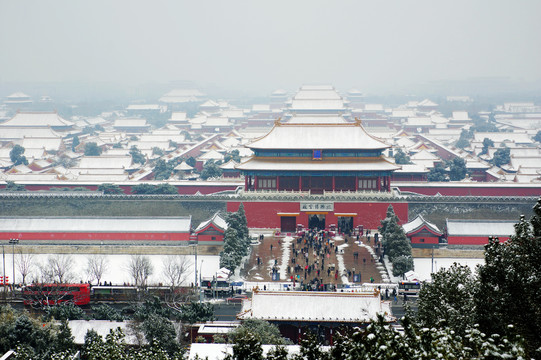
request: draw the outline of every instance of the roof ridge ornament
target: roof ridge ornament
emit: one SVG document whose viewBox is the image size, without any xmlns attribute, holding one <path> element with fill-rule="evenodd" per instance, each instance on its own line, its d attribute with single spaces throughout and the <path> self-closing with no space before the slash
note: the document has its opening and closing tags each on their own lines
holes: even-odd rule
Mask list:
<svg viewBox="0 0 541 360">
<path fill-rule="evenodd" d="M 276 126 L 280 126 L 282 125 L 281 121 L 281 117 L 279 117 L 274 121 L 274 125 Z"/>
<path fill-rule="evenodd" d="M 362 120 L 359 118 L 355 117 L 355 122 L 356 126 L 358 126 L 362 125 Z"/>
</svg>

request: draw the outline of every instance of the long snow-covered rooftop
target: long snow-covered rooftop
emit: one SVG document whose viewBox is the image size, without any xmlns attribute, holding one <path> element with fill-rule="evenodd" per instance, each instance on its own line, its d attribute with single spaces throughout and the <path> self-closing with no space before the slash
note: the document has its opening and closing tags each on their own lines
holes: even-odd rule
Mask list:
<svg viewBox="0 0 541 360">
<path fill-rule="evenodd" d="M 447 231 L 449 236 L 503 236 L 510 236 L 515 234 L 514 224 L 518 221 L 508 220 L 457 220 L 447 219 L 446 223 L 447 227 Z"/>
<path fill-rule="evenodd" d="M 191 225 L 191 216 L 184 216 L 182 217 L 74 217 L 0 217 L 0 228 L 4 232 L 127 232 L 189 232 Z"/>
<path fill-rule="evenodd" d="M 258 158 L 254 157 L 249 160 L 235 167 L 239 170 L 259 170 L 278 171 L 282 170 L 295 171 L 393 171 L 401 168 L 400 167 L 381 158 L 377 157 L 351 158 L 347 160 L 339 160 L 335 159 L 314 161 L 304 158 Z"/>
<path fill-rule="evenodd" d="M 280 321 L 330 322 L 342 322 L 365 323 L 376 319 L 378 314 L 385 315 L 390 322 L 392 318 L 389 303 L 381 301 L 378 293 L 346 293 L 324 292 L 300 292 L 292 291 L 288 292 L 254 291 L 251 300 L 243 302 L 242 311 L 237 317 L 241 319 L 256 319 Z"/>
<path fill-rule="evenodd" d="M 246 146 L 253 149 L 363 149 L 372 150 L 389 148 L 390 146 L 374 136 L 368 134 L 359 122 L 340 124 L 292 124 L 277 122 L 269 133 Z"/>
<path fill-rule="evenodd" d="M 73 123 L 62 118 L 55 112 L 18 112 L 13 118 L 0 125 L 3 126 L 13 126 L 18 127 L 22 126 L 29 127 L 45 127 L 49 126 L 54 127 L 66 127 L 73 126 Z"/>
</svg>

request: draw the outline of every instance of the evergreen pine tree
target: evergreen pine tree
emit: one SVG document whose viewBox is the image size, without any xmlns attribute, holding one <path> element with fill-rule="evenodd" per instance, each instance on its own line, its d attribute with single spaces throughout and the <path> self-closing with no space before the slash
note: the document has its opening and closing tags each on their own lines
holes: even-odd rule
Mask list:
<svg viewBox="0 0 541 360">
<path fill-rule="evenodd" d="M 534 215 L 529 222 L 522 216 L 519 223 L 515 224 L 515 234 L 506 243 L 501 243 L 497 238 L 489 239 L 489 243 L 485 247 L 485 264 L 479 267 L 479 288 L 475 297 L 477 318 L 481 331 L 491 334 L 512 335 L 517 334 L 524 338 L 527 349 L 531 358 L 541 358 L 541 232 L 541 197 L 534 207 Z"/>
<path fill-rule="evenodd" d="M 467 329 L 472 329 L 475 321 L 473 315 L 475 309 L 475 304 L 474 297 L 477 290 L 477 279 L 468 266 L 463 266 L 455 263 L 448 269 L 441 269 L 432 275 L 432 281 L 424 283 L 419 294 L 417 317 L 420 327 L 441 327 L 442 325 L 449 326 L 460 335 L 465 335 Z"/>
<path fill-rule="evenodd" d="M 229 355 L 223 358 L 229 360 L 264 360 L 262 345 L 257 336 L 251 332 L 247 331 L 239 334 L 233 347 L 233 355 Z"/>
</svg>

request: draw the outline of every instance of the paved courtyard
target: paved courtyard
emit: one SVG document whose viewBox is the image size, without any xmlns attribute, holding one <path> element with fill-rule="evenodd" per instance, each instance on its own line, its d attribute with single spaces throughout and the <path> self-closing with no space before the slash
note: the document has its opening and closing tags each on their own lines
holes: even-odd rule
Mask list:
<svg viewBox="0 0 541 360">
<path fill-rule="evenodd" d="M 360 274 L 360 283 L 371 282 L 371 277 L 376 284 L 384 281 L 377 266 L 380 265 L 378 248 L 374 246 L 373 235 L 369 243 L 366 235 L 360 237 L 357 243 L 357 236 L 340 235 L 324 239 L 330 251 L 326 252 L 320 251 L 318 255 L 314 248 L 309 248 L 307 242 L 291 234 L 283 234 L 279 236 L 265 235 L 258 245 L 254 245 L 250 260 L 246 267 L 247 272 L 244 276 L 247 281 L 260 282 L 271 282 L 273 270 L 279 275 L 279 281 L 291 281 L 292 275 L 296 281 L 306 283 L 316 278 L 323 284 L 350 284 L 354 282 L 354 274 Z M 307 266 L 312 268 L 307 271 Z M 295 250 L 298 254 L 295 258 Z M 301 252 L 304 247 L 305 253 Z M 297 264 L 297 271 L 294 270 Z"/>
</svg>

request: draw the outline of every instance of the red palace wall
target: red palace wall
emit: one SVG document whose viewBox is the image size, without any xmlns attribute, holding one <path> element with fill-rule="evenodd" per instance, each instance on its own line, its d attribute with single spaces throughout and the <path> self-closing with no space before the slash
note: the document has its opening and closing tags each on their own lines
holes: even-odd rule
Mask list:
<svg viewBox="0 0 541 360">
<path fill-rule="evenodd" d="M 67 241 L 72 240 L 82 241 L 89 240 L 120 241 L 145 241 L 149 240 L 158 241 L 188 241 L 190 233 L 140 233 L 118 232 L 110 232 L 112 233 L 100 232 L 21 232 L 17 233 L 11 232 L 0 232 L 0 241 L 16 238 L 22 241 L 31 240 L 63 240 Z"/>
<path fill-rule="evenodd" d="M 439 242 L 439 238 L 437 237 L 416 236 L 415 236 L 414 236 L 410 238 L 412 244 L 438 244 Z M 424 238 L 424 242 L 419 241 Z"/>
<path fill-rule="evenodd" d="M 219 244 L 223 243 L 224 236 L 222 235 L 198 235 L 197 239 L 198 239 L 199 242 L 213 242 Z M 216 239 L 212 239 L 213 236 Z"/>
<path fill-rule="evenodd" d="M 448 244 L 451 245 L 484 245 L 488 244 L 488 235 L 486 236 L 448 236 Z M 500 243 L 509 240 L 509 237 L 499 236 Z"/>
<path fill-rule="evenodd" d="M 353 222 L 353 226 L 363 225 L 366 228 L 375 229 L 380 225 L 380 221 L 385 218 L 388 206 L 391 204 L 402 225 L 408 221 L 408 203 L 376 203 L 372 202 L 364 203 L 346 203 L 334 202 L 334 211 L 325 212 L 325 221 L 326 225 L 338 223 L 338 219 L 335 213 L 356 213 Z M 307 227 L 309 214 L 300 210 L 300 202 L 243 202 L 245 210 L 249 228 L 275 228 L 279 229 L 281 226 L 281 218 L 277 213 L 300 213 L 296 217 L 296 223 L 301 224 Z M 238 210 L 240 202 L 227 202 L 227 212 L 234 212 Z"/>
<path fill-rule="evenodd" d="M 541 193 L 541 185 L 536 187 L 503 186 L 499 186 L 495 183 L 488 186 L 482 186 L 476 187 L 475 185 L 463 186 L 431 186 L 426 183 L 420 183 L 418 186 L 394 184 L 392 182 L 391 186 L 395 186 L 399 188 L 401 192 L 411 192 L 426 195 L 435 195 L 438 193 L 444 196 L 539 196 Z"/>
</svg>

